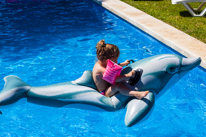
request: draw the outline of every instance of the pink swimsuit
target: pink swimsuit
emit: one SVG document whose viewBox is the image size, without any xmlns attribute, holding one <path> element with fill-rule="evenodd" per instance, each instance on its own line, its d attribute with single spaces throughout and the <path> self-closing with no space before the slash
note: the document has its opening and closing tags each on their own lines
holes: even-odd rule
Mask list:
<svg viewBox="0 0 206 137">
<path fill-rule="evenodd" d="M 107 89 L 103 90 L 100 92 L 100 94 L 105 95 L 105 90 Z"/>
</svg>

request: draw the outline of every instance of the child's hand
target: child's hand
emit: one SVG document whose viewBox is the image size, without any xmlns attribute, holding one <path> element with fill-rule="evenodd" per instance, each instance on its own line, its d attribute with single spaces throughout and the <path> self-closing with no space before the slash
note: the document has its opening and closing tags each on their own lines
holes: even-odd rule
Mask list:
<svg viewBox="0 0 206 137">
<path fill-rule="evenodd" d="M 129 64 L 130 64 L 130 60 L 126 60 L 125 62 L 121 63 L 124 67 L 125 66 Z"/>
</svg>

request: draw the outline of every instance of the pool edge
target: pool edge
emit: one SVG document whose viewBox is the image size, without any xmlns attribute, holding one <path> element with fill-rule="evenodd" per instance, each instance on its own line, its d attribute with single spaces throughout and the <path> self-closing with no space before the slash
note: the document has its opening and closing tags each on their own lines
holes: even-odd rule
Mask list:
<svg viewBox="0 0 206 137">
<path fill-rule="evenodd" d="M 187 34 L 165 23 L 164 22 L 149 15 L 119 0 L 91 0 L 94 2 L 100 5 L 113 13 L 118 16 L 122 18 L 138 28 L 142 30 L 158 40 L 162 42 L 169 47 L 175 50 L 181 54 L 187 57 L 201 57 L 202 61 L 200 66 L 206 69 L 206 44 Z"/>
</svg>

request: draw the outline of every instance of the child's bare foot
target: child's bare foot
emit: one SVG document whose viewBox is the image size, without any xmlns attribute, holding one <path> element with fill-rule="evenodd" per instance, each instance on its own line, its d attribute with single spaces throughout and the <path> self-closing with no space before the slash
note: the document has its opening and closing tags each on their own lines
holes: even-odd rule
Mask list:
<svg viewBox="0 0 206 137">
<path fill-rule="evenodd" d="M 136 92 L 136 94 L 134 96 L 139 99 L 141 99 L 145 97 L 149 92 L 150 91 L 143 91 L 141 92 Z"/>
</svg>

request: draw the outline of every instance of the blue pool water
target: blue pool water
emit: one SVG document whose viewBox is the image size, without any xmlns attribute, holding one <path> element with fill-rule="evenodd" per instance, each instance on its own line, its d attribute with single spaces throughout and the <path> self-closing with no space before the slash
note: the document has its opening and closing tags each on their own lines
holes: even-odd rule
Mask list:
<svg viewBox="0 0 206 137">
<path fill-rule="evenodd" d="M 150 36 L 129 24 L 89 0 L 1 0 L 0 5 L 0 71 L 0 88 L 4 85 L 3 77 L 10 75 L 16 75 L 29 84 L 33 86 L 40 86 L 75 80 L 80 77 L 85 70 L 91 70 L 96 60 L 95 49 L 95 45 L 99 40 L 104 39 L 108 43 L 117 44 L 121 52 L 119 62 L 129 59 L 139 60 L 150 56 L 167 53 L 172 54 L 178 54 Z M 0 110 L 4 113 L 0 117 L 0 136 L 4 137 L 27 136 L 111 136 L 125 136 L 130 137 L 137 136 L 172 137 L 180 136 L 185 137 L 206 136 L 206 72 L 200 68 L 196 68 L 185 76 L 161 97 L 156 101 L 154 110 L 150 117 L 145 121 L 129 128 L 124 125 L 125 109 L 114 112 L 100 111 L 94 111 L 72 107 L 66 108 L 56 108 L 29 103 L 26 99 L 22 99 L 12 105 L 4 106 L 0 106 Z"/>
</svg>

